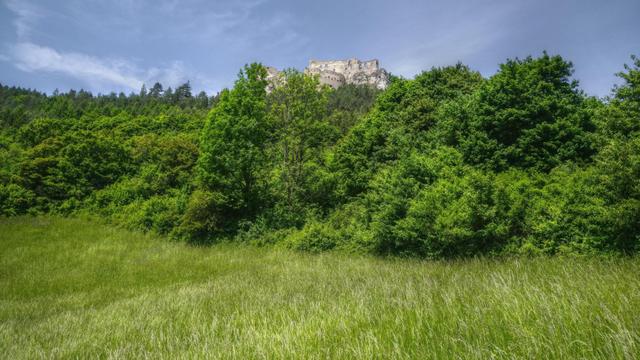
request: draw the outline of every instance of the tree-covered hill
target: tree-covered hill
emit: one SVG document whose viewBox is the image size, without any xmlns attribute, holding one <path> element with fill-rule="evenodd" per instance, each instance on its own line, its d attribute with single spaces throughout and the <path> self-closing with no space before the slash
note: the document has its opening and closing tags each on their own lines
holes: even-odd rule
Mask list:
<svg viewBox="0 0 640 360">
<path fill-rule="evenodd" d="M 157 84 L 136 94 L 93 95 L 84 91 L 48 94 L 0 85 L 0 214 L 10 216 L 28 213 L 92 214 L 129 228 L 147 230 L 192 243 L 213 243 L 221 240 L 280 245 L 314 252 L 332 249 L 436 258 L 492 254 L 625 254 L 640 251 L 640 61 L 636 57 L 620 71 L 620 83 L 605 100 L 587 96 L 572 77 L 573 65 L 561 57 L 544 54 L 538 58 L 508 59 L 489 79 L 461 64 L 428 70 L 411 79 L 394 78 L 389 88 L 381 92 L 367 87 L 344 86 L 336 90 L 319 86 L 318 80 L 293 70 L 285 71 L 283 84 L 267 94 L 265 69 L 259 64 L 246 65 L 233 87 L 213 97 L 192 94 L 189 82 L 173 90 Z"/>
</svg>

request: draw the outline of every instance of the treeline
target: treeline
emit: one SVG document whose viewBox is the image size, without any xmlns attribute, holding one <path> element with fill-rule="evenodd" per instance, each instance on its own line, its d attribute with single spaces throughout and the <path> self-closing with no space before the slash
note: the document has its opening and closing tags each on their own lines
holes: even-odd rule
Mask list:
<svg viewBox="0 0 640 360">
<path fill-rule="evenodd" d="M 21 89 L 0 87 L 0 213 L 7 216 L 29 213 L 95 214 L 127 227 L 152 231 L 193 243 L 210 243 L 223 240 L 279 245 L 310 251 L 334 249 L 435 258 L 493 254 L 630 254 L 640 250 L 640 61 L 635 56 L 619 75 L 621 82 L 605 100 L 586 96 L 572 78 L 572 63 L 546 53 L 537 58 L 513 59 L 501 64 L 498 72 L 487 79 L 462 64 L 428 70 L 411 79 L 394 78 L 389 88 L 381 92 L 365 86 L 345 86 L 335 90 L 319 86 L 318 80 L 293 70 L 285 71 L 280 85 L 267 94 L 266 71 L 259 63 L 245 66 L 233 87 L 210 99 L 205 93 L 192 97 L 190 87 L 167 91 L 155 86 L 138 94 L 94 96 L 85 92 L 47 95 Z"/>
</svg>

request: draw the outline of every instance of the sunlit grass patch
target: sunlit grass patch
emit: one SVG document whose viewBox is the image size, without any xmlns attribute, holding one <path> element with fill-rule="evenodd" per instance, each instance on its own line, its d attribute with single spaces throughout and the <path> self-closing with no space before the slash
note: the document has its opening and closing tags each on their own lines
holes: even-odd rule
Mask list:
<svg viewBox="0 0 640 360">
<path fill-rule="evenodd" d="M 314 255 L 237 245 L 194 247 L 75 219 L 22 217 L 0 220 L 0 353 L 2 358 L 73 357 L 138 357 L 305 358 L 570 358 L 634 359 L 640 356 L 640 261 L 633 259 L 550 258 L 437 262 L 350 256 L 332 253 Z"/>
</svg>

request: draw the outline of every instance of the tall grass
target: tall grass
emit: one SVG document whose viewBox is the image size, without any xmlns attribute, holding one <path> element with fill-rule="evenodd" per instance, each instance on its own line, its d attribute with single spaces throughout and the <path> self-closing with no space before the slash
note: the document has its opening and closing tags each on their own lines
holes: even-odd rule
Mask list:
<svg viewBox="0 0 640 360">
<path fill-rule="evenodd" d="M 640 260 L 553 258 L 435 262 L 348 256 L 337 254 L 309 255 L 279 250 L 227 245 L 200 249 L 77 219 L 25 218 L 0 219 L 0 357 L 13 359 L 49 357 L 178 358 L 442 358 L 577 358 L 632 359 L 640 357 Z"/>
</svg>

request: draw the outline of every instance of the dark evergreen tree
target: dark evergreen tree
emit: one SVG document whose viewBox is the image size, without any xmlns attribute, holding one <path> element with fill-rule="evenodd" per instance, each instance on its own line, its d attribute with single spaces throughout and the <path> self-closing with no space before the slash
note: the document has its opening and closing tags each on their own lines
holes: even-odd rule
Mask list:
<svg viewBox="0 0 640 360">
<path fill-rule="evenodd" d="M 163 86 L 158 82 L 157 81 L 149 91 L 149 96 L 155 98 L 159 98 L 163 95 L 164 89 L 163 91 Z"/>
<path fill-rule="evenodd" d="M 190 82 L 187 82 L 183 84 L 176 88 L 175 93 L 175 97 L 177 101 L 181 101 L 183 100 L 192 98 L 191 87 Z"/>
<path fill-rule="evenodd" d="M 142 84 L 141 91 L 140 89 L 139 96 L 143 98 L 147 96 L 148 93 L 146 88 L 145 84 Z"/>
</svg>

